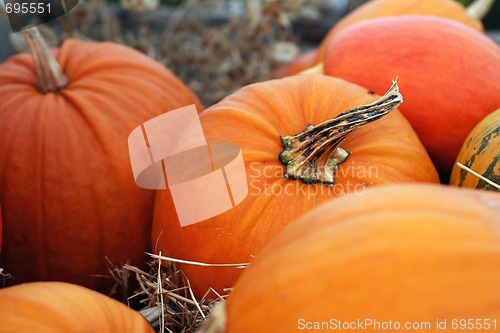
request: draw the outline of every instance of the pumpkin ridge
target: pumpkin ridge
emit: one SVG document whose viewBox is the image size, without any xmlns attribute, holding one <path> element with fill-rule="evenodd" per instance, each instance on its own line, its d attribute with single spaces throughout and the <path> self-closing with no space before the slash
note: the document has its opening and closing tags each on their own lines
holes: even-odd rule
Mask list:
<svg viewBox="0 0 500 333">
<path fill-rule="evenodd" d="M 46 193 L 47 189 L 45 182 L 44 172 L 47 153 L 45 147 L 46 137 L 49 133 L 43 130 L 47 127 L 47 114 L 42 111 L 42 106 L 40 103 L 35 109 L 35 113 L 37 117 L 34 122 L 38 132 L 37 149 L 38 153 L 36 155 L 38 163 L 36 172 L 37 174 L 39 193 Z M 41 212 L 40 216 L 36 216 L 35 219 L 38 220 L 38 229 L 37 233 L 42 235 L 42 241 L 40 244 L 41 249 L 40 253 L 45 254 L 50 253 L 49 239 L 51 238 L 48 228 L 43 227 L 47 224 L 50 224 L 50 220 L 47 216 L 47 209 L 50 204 L 47 200 L 41 200 L 39 203 L 40 206 L 38 211 Z M 38 257 L 41 276 L 45 276 L 45 279 L 49 279 L 50 275 L 48 255 L 40 255 Z"/>
<path fill-rule="evenodd" d="M 257 129 L 261 128 L 261 133 L 265 134 L 271 138 L 277 138 L 279 135 L 277 128 L 269 123 L 269 119 L 267 119 L 260 114 L 251 111 L 246 109 L 240 108 L 235 107 L 230 109 L 226 107 L 226 108 L 219 109 L 216 107 L 213 109 L 208 109 L 201 114 L 200 117 L 203 126 L 203 120 L 204 116 L 209 115 L 220 113 L 232 115 L 231 119 L 237 116 L 243 118 L 252 117 L 252 125 L 253 129 Z M 259 121 L 254 126 L 253 121 Z M 269 132 L 274 131 L 274 134 Z"/>
<path fill-rule="evenodd" d="M 239 105 L 244 104 L 244 109 L 258 116 L 277 132 L 277 136 L 284 134 L 281 132 L 287 132 L 288 124 L 292 119 L 292 117 L 283 118 L 283 117 L 276 118 L 276 113 L 280 112 L 284 105 L 296 103 L 303 103 L 304 99 L 298 99 L 297 95 L 301 93 L 302 83 L 295 83 L 293 87 L 289 86 L 280 79 L 268 80 L 269 86 L 264 88 L 257 83 L 254 83 L 242 88 L 237 94 L 230 95 L 225 101 L 225 108 L 240 109 Z M 304 89 L 312 91 L 310 87 L 305 84 Z M 299 115 L 303 121 L 305 119 L 303 115 Z M 292 120 L 298 120 L 296 117 Z"/>
<path fill-rule="evenodd" d="M 57 292 L 57 286 L 53 284 L 45 286 L 47 294 L 47 298 L 53 298 L 55 294 L 58 299 L 59 297 L 59 302 L 64 303 L 71 303 L 71 298 L 66 294 L 62 294 Z M 83 295 L 79 293 L 80 299 L 85 299 L 87 305 L 77 304 L 71 304 L 73 309 L 79 309 L 75 312 L 84 314 L 87 308 L 92 308 L 92 306 L 87 304 L 88 299 L 87 295 Z M 75 320 L 80 319 L 68 313 L 63 313 L 63 315 L 69 323 Z M 58 309 L 54 306 L 51 301 L 51 308 L 55 313 Z M 41 304 L 39 305 L 44 305 L 43 298 L 40 301 L 36 300 Z M 79 325 L 81 322 L 78 320 Z M 34 299 L 31 296 L 30 299 Z M 72 286 L 67 286 L 70 287 Z"/>
<path fill-rule="evenodd" d="M 94 149 L 102 150 L 107 154 L 111 154 L 112 150 L 109 148 L 113 143 L 106 139 L 105 138 L 106 133 L 97 130 L 101 124 L 95 125 L 94 124 L 95 115 L 101 113 L 102 109 L 102 105 L 95 105 L 92 99 L 87 99 L 88 95 L 78 98 L 78 94 L 71 95 L 66 92 L 63 102 L 65 111 L 70 112 L 82 122 L 83 127 L 90 129 L 92 136 L 95 140 L 95 144 L 92 145 Z M 85 111 L 90 107 L 90 111 Z"/>
<path fill-rule="evenodd" d="M 241 218 L 238 223 L 240 227 L 239 227 L 234 235 L 233 239 L 242 239 L 239 237 L 247 237 L 254 234 L 252 231 L 256 228 L 254 221 L 258 220 L 266 211 L 266 208 L 268 208 L 274 200 L 277 200 L 276 196 L 270 194 L 266 194 L 265 190 L 258 196 L 254 197 L 250 206 L 251 208 L 247 210 Z M 285 183 L 291 181 L 283 178 L 276 178 L 269 184 L 267 188 L 269 188 L 272 186 L 279 186 Z M 242 246 L 238 248 L 239 253 L 245 253 L 245 249 Z M 259 210 L 257 211 L 254 207 L 259 204 Z M 262 202 L 264 202 L 264 205 L 260 204 Z"/>
</svg>

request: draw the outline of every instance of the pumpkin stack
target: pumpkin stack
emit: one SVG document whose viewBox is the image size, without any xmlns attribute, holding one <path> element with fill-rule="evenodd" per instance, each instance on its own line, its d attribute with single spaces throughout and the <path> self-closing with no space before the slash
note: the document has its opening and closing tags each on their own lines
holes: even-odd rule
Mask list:
<svg viewBox="0 0 500 333">
<path fill-rule="evenodd" d="M 483 33 L 482 24 L 452 0 L 372 0 L 339 22 L 316 51 L 307 54 L 291 72 L 321 62 L 324 74 L 297 75 L 246 86 L 198 114 L 210 154 L 217 143 L 228 142 L 239 147 L 245 167 L 238 182 L 246 181 L 248 193 L 238 204 L 232 196 L 230 169 L 211 160 L 212 172 L 221 170 L 233 208 L 199 222 L 182 227 L 171 188 L 155 191 L 140 189 L 134 182 L 127 147 L 127 136 L 143 123 L 166 112 L 193 104 L 201 111 L 199 100 L 168 70 L 135 50 L 109 43 L 86 43 L 69 39 L 58 49 L 49 51 L 35 29 L 25 32 L 32 54 L 15 56 L 0 66 L 0 231 L 1 267 L 14 276 L 13 285 L 0 292 L 0 331 L 57 331 L 148 332 L 152 330 L 137 313 L 90 289 L 108 293 L 113 283 L 97 276 L 107 274 L 109 262 L 144 267 L 146 250 L 179 259 L 195 299 L 215 297 L 232 289 L 227 302 L 219 306 L 201 332 L 292 332 L 310 330 L 396 331 L 403 330 L 451 332 L 468 329 L 500 329 L 500 218 L 500 194 L 492 192 L 498 188 L 500 141 L 500 48 Z M 191 209 L 201 210 L 216 203 L 209 200 Z M 452 168 L 457 161 L 473 174 Z M 474 189 L 445 185 L 451 174 L 451 184 Z"/>
<path fill-rule="evenodd" d="M 237 281 L 227 301 L 214 311 L 213 317 L 201 331 L 233 333 L 256 332 L 284 332 L 349 330 L 373 332 L 414 331 L 423 332 L 469 330 L 500 330 L 500 315 L 498 287 L 500 280 L 500 198 L 498 177 L 500 173 L 498 131 L 500 124 L 497 110 L 500 106 L 500 47 L 482 33 L 480 25 L 455 3 L 443 1 L 375 1 L 370 2 L 340 22 L 327 37 L 317 53 L 325 74 L 358 84 L 374 93 L 383 94 L 385 82 L 397 76 L 404 102 L 399 109 L 418 135 L 438 170 L 442 181 L 447 183 L 452 169 L 452 184 L 476 189 L 461 189 L 445 184 L 385 184 L 330 200 L 292 222 L 268 242 Z M 304 137 L 295 136 L 299 142 L 281 139 L 285 150 L 300 147 Z M 454 167 L 455 160 L 479 172 L 471 174 Z M 374 124 L 388 124 L 388 116 Z M 311 127 L 312 136 L 322 133 Z M 304 82 L 314 75 L 302 75 Z M 457 10 L 441 11 L 441 6 Z"/>
</svg>

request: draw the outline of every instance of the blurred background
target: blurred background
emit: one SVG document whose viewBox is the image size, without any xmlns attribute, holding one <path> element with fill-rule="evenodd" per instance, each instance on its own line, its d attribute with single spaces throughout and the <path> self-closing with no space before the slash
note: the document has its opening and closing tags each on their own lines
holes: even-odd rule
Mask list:
<svg viewBox="0 0 500 333">
<path fill-rule="evenodd" d="M 341 18 L 367 0 L 130 0 L 79 0 L 78 5 L 67 14 L 39 27 L 49 46 L 59 46 L 64 39 L 73 38 L 92 41 L 110 41 L 130 46 L 157 60 L 172 70 L 200 97 L 206 106 L 211 105 L 244 85 L 272 78 L 276 69 L 290 62 L 305 51 L 315 48 L 331 27 Z M 27 47 L 21 33 L 12 34 L 2 0 L 0 1 L 0 62 L 19 52 L 27 52 Z M 496 0 L 492 8 L 483 21 L 488 34 L 500 44 L 500 0 Z M 466 6 L 473 0 L 455 0 Z"/>
</svg>

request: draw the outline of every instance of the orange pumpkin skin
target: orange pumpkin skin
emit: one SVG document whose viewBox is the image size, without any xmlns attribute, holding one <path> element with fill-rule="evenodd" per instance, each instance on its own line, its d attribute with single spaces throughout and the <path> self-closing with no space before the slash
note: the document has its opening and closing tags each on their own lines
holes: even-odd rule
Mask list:
<svg viewBox="0 0 500 333">
<path fill-rule="evenodd" d="M 173 109 L 198 102 L 197 98 L 170 72 L 161 65 L 132 49 L 110 43 L 85 43 L 70 39 L 54 52 L 63 71 L 70 81 L 69 85 L 57 93 L 42 94 L 37 89 L 37 80 L 31 56 L 25 55 L 14 56 L 0 66 L 0 203 L 2 208 L 4 240 L 0 266 L 13 275 L 12 284 L 40 280 L 56 280 L 69 282 L 108 292 L 115 282 L 95 275 L 107 275 L 109 267 L 107 257 L 115 266 L 129 261 L 134 265 L 144 265 L 145 259 L 144 251 L 149 249 L 155 191 L 140 189 L 134 182 L 128 154 L 127 137 L 133 129 L 153 117 Z"/>
<path fill-rule="evenodd" d="M 400 109 L 410 122 L 424 144 L 443 179 L 448 179 L 454 162 L 463 142 L 476 123 L 500 106 L 500 87 L 497 83 L 500 76 L 500 47 L 486 36 L 463 25 L 446 19 L 427 16 L 409 16 L 368 20 L 357 24 L 343 30 L 330 42 L 325 59 L 324 66 L 325 74 L 341 78 L 361 85 L 378 93 L 383 91 L 385 82 L 397 76 L 401 92 L 406 99 Z"/>
<path fill-rule="evenodd" d="M 144 333 L 153 333 L 154 331 L 143 316 L 119 302 L 95 291 L 76 285 L 60 282 L 33 282 L 6 288 L 0 290 L 0 332 L 13 332 L 26 333 L 30 332 L 51 333 L 81 333 L 92 332 L 113 333 L 117 332 Z"/>
<path fill-rule="evenodd" d="M 282 78 L 298 74 L 314 66 L 317 52 L 318 50 L 314 49 L 306 52 L 300 55 L 293 61 L 291 63 L 280 66 L 274 73 L 274 78 Z"/>
<path fill-rule="evenodd" d="M 434 326 L 437 320 L 447 320 L 447 327 L 442 332 L 455 332 L 451 320 L 463 318 L 483 318 L 498 319 L 500 315 L 498 286 L 500 282 L 500 235 L 498 231 L 500 211 L 500 195 L 492 192 L 466 190 L 434 185 L 387 185 L 372 189 L 361 196 L 353 195 L 329 202 L 293 223 L 268 244 L 237 282 L 227 302 L 227 333 L 262 332 L 300 332 L 299 319 L 309 322 L 329 322 L 331 318 L 345 322 L 370 319 L 380 322 L 429 322 Z M 437 331 L 434 327 L 426 329 L 422 327 L 415 332 Z M 371 325 L 361 331 L 380 332 Z M 397 331 L 397 328 L 382 331 Z"/>
<path fill-rule="evenodd" d="M 338 22 L 334 26 L 323 39 L 319 47 L 315 62 L 317 63 L 322 62 L 325 55 L 326 49 L 331 40 L 343 29 L 353 24 L 369 19 L 405 15 L 431 15 L 451 19 L 464 24 L 476 30 L 483 32 L 484 30 L 481 22 L 471 17 L 463 6 L 453 0 L 372 0 L 363 4 L 347 15 Z"/>
<path fill-rule="evenodd" d="M 308 124 L 316 124 L 334 117 L 342 112 L 377 99 L 365 89 L 342 80 L 321 75 L 310 74 L 269 81 L 248 86 L 201 113 L 200 118 L 208 142 L 232 142 L 241 148 L 247 173 L 248 195 L 240 204 L 225 213 L 199 223 L 184 227 L 180 227 L 169 191 L 159 191 L 156 199 L 152 238 L 153 251 L 176 258 L 213 264 L 217 263 L 228 264 L 249 262 L 274 235 L 296 218 L 319 204 L 337 196 L 360 191 L 379 184 L 403 182 L 438 182 L 437 174 L 425 151 L 408 123 L 397 110 L 381 119 L 350 134 L 340 146 L 352 153 L 344 163 L 340 164 L 334 186 L 308 185 L 296 180 L 284 179 L 285 168 L 276 156 L 283 150 L 279 136 L 300 133 Z M 210 286 L 222 294 L 224 289 L 232 286 L 241 273 L 242 269 L 182 265 L 197 296 L 203 296 Z"/>
<path fill-rule="evenodd" d="M 2 226 L 2 219 L 1 206 L 0 208 L 0 252 L 1 254 L 2 246 L 3 235 Z"/>
<path fill-rule="evenodd" d="M 468 136 L 465 141 L 456 160 L 476 172 L 495 183 L 500 184 L 500 108 L 498 110 L 490 114 L 477 124 Z M 455 164 L 451 173 L 450 184 L 460 187 L 482 189 L 497 191 L 499 190 L 472 174 L 460 168 Z"/>
</svg>

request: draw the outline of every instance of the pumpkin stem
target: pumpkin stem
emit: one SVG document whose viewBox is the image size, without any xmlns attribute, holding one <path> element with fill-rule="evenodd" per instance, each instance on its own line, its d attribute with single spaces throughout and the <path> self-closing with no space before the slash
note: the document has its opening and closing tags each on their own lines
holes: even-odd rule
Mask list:
<svg viewBox="0 0 500 333">
<path fill-rule="evenodd" d="M 57 61 L 54 56 L 50 51 L 45 41 L 39 32 L 38 28 L 34 27 L 23 31 L 23 35 L 30 49 L 34 61 L 38 82 L 37 81 L 38 88 L 42 93 L 57 92 L 68 86 L 68 79 L 63 73 Z"/>
<path fill-rule="evenodd" d="M 334 178 L 340 164 L 346 160 L 350 153 L 337 145 L 346 138 L 348 134 L 365 125 L 379 119 L 398 107 L 404 101 L 395 80 L 385 95 L 374 102 L 366 105 L 359 106 L 351 110 L 341 113 L 337 117 L 314 126 L 310 125 L 302 132 L 293 136 L 284 136 L 280 137 L 284 150 L 277 156 L 286 167 L 285 178 L 299 179 L 308 184 L 314 184 L 318 182 L 328 185 L 334 185 Z"/>
<path fill-rule="evenodd" d="M 496 0 L 475 0 L 467 7 L 467 11 L 470 16 L 478 20 L 482 20 L 488 13 L 493 5 L 495 1 Z"/>
</svg>

